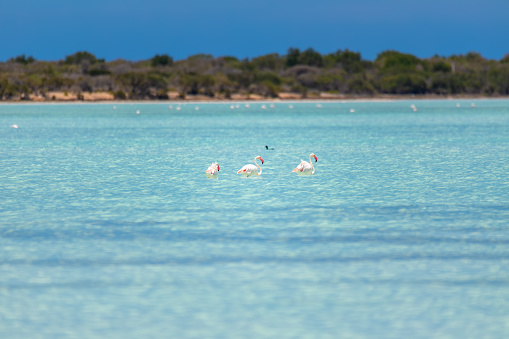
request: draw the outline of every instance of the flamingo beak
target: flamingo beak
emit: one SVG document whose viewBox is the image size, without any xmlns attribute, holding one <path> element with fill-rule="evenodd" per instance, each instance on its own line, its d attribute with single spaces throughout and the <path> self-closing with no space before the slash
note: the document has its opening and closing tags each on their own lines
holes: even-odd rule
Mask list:
<svg viewBox="0 0 509 339">
<path fill-rule="evenodd" d="M 264 161 L 263 158 L 260 157 L 260 159 L 263 165 Z"/>
<path fill-rule="evenodd" d="M 314 159 L 315 157 L 315 162 L 317 162 L 317 156 L 315 154 Z"/>
<path fill-rule="evenodd" d="M 294 168 L 292 172 L 298 172 L 298 168 L 295 168 L 295 170 Z"/>
</svg>

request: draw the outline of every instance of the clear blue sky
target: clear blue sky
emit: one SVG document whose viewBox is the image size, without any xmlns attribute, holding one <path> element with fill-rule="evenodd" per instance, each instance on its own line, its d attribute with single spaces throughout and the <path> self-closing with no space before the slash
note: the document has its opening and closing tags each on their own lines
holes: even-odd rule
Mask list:
<svg viewBox="0 0 509 339">
<path fill-rule="evenodd" d="M 150 58 L 156 54 L 168 54 L 178 60 L 200 52 L 217 56 L 254 57 L 270 53 L 286 54 L 289 47 L 304 49 L 311 47 L 323 54 L 333 52 L 339 49 L 349 49 L 361 53 L 364 59 L 372 60 L 382 51 L 392 49 L 422 57 L 429 57 L 435 55 L 447 56 L 475 51 L 490 59 L 500 59 L 509 52 L 509 0 L 485 0 L 481 1 L 461 0 L 315 0 L 260 0 L 256 1 L 226 0 L 206 1 L 166 0 L 90 0 L 86 1 L 68 0 L 32 0 L 18 1 L 0 0 L 0 62 L 22 54 L 41 60 L 59 60 L 78 51 L 87 51 L 107 60 L 121 58 L 134 61 Z"/>
</svg>

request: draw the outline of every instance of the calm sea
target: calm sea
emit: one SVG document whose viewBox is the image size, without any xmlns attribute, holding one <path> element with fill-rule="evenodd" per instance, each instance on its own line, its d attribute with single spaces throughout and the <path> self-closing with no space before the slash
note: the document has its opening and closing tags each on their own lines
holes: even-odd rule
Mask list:
<svg viewBox="0 0 509 339">
<path fill-rule="evenodd" d="M 0 338 L 499 338 L 509 337 L 509 100 L 493 100 L 455 101 L 413 101 L 385 102 L 323 102 L 265 103 L 214 103 L 0 104 Z M 244 178 L 235 172 L 260 154 L 264 160 L 262 177 Z M 292 170 L 313 152 L 318 158 L 314 176 L 297 176 Z M 219 180 L 206 179 L 205 170 L 214 160 L 220 164 Z"/>
</svg>

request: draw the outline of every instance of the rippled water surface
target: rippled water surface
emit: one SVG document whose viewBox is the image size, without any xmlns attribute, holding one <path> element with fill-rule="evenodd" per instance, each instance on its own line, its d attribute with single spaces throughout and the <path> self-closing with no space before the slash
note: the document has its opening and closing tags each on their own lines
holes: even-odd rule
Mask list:
<svg viewBox="0 0 509 339">
<path fill-rule="evenodd" d="M 264 103 L 238 103 L 185 104 L 169 103 L 86 104 L 0 105 L 0 331 L 1 338 L 341 338 L 383 337 L 388 338 L 509 338 L 509 100 L 478 100 L 473 108 L 470 101 L 442 101 L 354 102 L 304 103 Z M 252 162 L 256 154 L 264 158 L 261 177 L 244 178 L 235 173 L 244 165 Z M 314 176 L 297 176 L 291 171 L 312 152 L 318 156 Z M 219 180 L 206 179 L 205 170 L 215 160 L 220 164 Z"/>
</svg>

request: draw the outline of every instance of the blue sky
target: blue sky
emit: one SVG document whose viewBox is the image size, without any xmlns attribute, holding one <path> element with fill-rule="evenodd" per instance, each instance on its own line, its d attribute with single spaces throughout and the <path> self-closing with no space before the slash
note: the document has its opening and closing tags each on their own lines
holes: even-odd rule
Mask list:
<svg viewBox="0 0 509 339">
<path fill-rule="evenodd" d="M 0 0 L 0 62 L 22 54 L 34 56 L 38 60 L 59 60 L 78 51 L 87 51 L 107 60 L 121 58 L 134 61 L 150 58 L 156 54 L 170 54 L 176 61 L 201 52 L 217 56 L 254 57 L 270 53 L 286 54 L 289 47 L 304 49 L 311 47 L 322 53 L 331 53 L 343 48 L 362 53 L 362 58 L 372 60 L 382 51 L 392 49 L 422 57 L 429 57 L 435 55 L 447 56 L 475 51 L 490 59 L 500 59 L 509 53 L 509 0 L 429 0 L 425 1 L 403 0 L 312 0 L 270 0 L 247 1 L 219 0 L 214 1 L 196 0 L 191 1 L 131 0 L 91 0 L 87 1 L 65 0 L 34 0 L 16 1 Z"/>
</svg>

